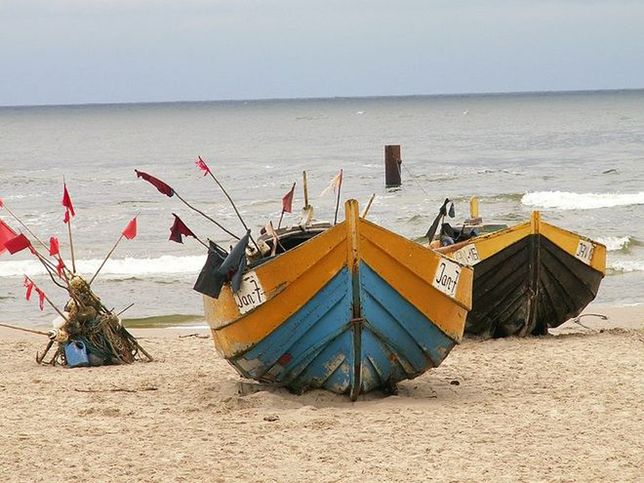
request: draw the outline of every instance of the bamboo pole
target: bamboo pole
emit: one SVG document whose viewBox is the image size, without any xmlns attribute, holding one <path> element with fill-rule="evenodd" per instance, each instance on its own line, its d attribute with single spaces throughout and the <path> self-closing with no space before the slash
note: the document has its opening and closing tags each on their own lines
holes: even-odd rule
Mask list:
<svg viewBox="0 0 644 483">
<path fill-rule="evenodd" d="M 90 287 L 92 283 L 99 273 L 109 258 L 115 250 L 121 241 L 124 237 L 123 233 L 118 239 L 101 264 L 91 279 L 88 284 Z"/>
<path fill-rule="evenodd" d="M 69 323 L 69 321 L 62 311 L 56 307 L 46 294 L 42 292 L 45 299 L 54 310 L 68 323 Z M 33 285 L 35 289 L 36 288 L 37 288 L 36 284 L 26 275 L 25 274 L 25 279 L 29 280 Z"/>
<path fill-rule="evenodd" d="M 202 211 L 196 208 L 189 203 L 183 198 L 174 190 L 174 194 L 189 208 L 205 217 L 205 218 L 209 220 L 229 235 L 237 240 L 240 240 L 240 237 L 236 235 L 224 227 L 219 223 Z"/>
</svg>

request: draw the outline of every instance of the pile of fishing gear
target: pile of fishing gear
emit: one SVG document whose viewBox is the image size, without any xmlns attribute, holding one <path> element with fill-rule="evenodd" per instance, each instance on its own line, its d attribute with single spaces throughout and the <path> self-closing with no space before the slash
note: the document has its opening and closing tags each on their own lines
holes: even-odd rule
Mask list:
<svg viewBox="0 0 644 483">
<path fill-rule="evenodd" d="M 60 245 L 57 237 L 51 236 L 48 246 L 42 241 L 0 200 L 0 206 L 22 226 L 30 236 L 16 232 L 0 218 L 0 255 L 5 251 L 14 254 L 27 249 L 40 261 L 54 285 L 66 291 L 69 298 L 62 311 L 55 305 L 46 294 L 29 276 L 25 275 L 24 284 L 26 290 L 25 299 L 30 300 L 33 293 L 37 293 L 40 310 L 43 310 L 46 301 L 59 315 L 54 321 L 52 330 L 45 332 L 2 324 L 2 326 L 48 336 L 50 340 L 43 354 L 36 354 L 37 363 L 75 367 L 114 364 L 128 364 L 144 358 L 150 361 L 154 360 L 139 344 L 133 335 L 126 330 L 119 317 L 128 307 L 116 315 L 112 310 L 108 310 L 91 288 L 92 283 L 123 238 L 132 239 L 136 236 L 137 228 L 136 215 L 127 225 L 114 246 L 89 282 L 77 273 L 72 240 L 71 219 L 76 214 L 65 184 L 62 203 L 65 208 L 64 222 L 68 227 L 71 256 L 71 269 L 63 260 L 60 250 Z M 56 343 L 57 347 L 49 361 L 45 361 L 45 357 Z M 39 247 L 35 246 L 33 240 L 38 243 Z"/>
</svg>

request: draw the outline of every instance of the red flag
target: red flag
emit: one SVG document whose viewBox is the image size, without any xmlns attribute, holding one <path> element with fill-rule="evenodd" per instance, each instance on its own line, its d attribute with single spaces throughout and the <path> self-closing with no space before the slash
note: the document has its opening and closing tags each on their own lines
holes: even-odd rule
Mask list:
<svg viewBox="0 0 644 483">
<path fill-rule="evenodd" d="M 51 256 L 55 256 L 60 254 L 59 249 L 59 242 L 57 238 L 58 237 L 52 236 L 50 239 L 50 244 L 49 253 Z"/>
<path fill-rule="evenodd" d="M 124 237 L 128 239 L 132 239 L 136 237 L 137 233 L 137 224 L 136 217 L 134 217 L 128 224 L 122 233 Z"/>
<path fill-rule="evenodd" d="M 12 255 L 28 247 L 32 252 L 35 252 L 28 238 L 23 234 L 21 234 L 5 242 L 4 246 Z"/>
<path fill-rule="evenodd" d="M 152 176 L 144 172 L 135 169 L 136 175 L 141 178 L 147 181 L 157 188 L 157 190 L 168 197 L 172 197 L 175 193 L 172 187 L 171 187 L 159 179 Z"/>
<path fill-rule="evenodd" d="M 0 198 L 0 208 L 3 208 L 4 207 L 4 203 L 2 198 Z"/>
<path fill-rule="evenodd" d="M 45 294 L 42 290 L 37 287 L 34 287 L 39 297 L 39 309 L 42 311 L 44 308 Z"/>
<path fill-rule="evenodd" d="M 203 159 L 199 156 L 198 155 L 198 159 L 195 161 L 195 165 L 200 169 L 205 172 L 204 175 L 205 176 L 211 173 L 209 168 Z"/>
<path fill-rule="evenodd" d="M 6 250 L 5 245 L 6 242 L 16 237 L 17 235 L 10 227 L 1 220 L 0 221 L 0 255 Z"/>
<path fill-rule="evenodd" d="M 179 243 L 183 243 L 182 235 L 185 236 L 191 236 L 197 238 L 196 236 L 185 224 L 177 215 L 173 213 L 174 218 L 174 222 L 170 229 L 170 235 L 169 240 Z"/>
<path fill-rule="evenodd" d="M 28 278 L 25 276 L 24 284 L 23 284 L 26 288 L 26 292 L 25 296 L 27 301 L 29 301 L 34 287 L 34 283 Z"/>
<path fill-rule="evenodd" d="M 58 262 L 56 269 L 59 276 L 60 277 L 62 278 L 63 274 L 63 270 L 65 267 L 65 265 L 61 257 L 60 259 L 59 257 Z"/>
<path fill-rule="evenodd" d="M 282 206 L 283 206 L 282 210 L 283 212 L 292 213 L 292 205 L 296 183 L 294 183 L 291 189 L 282 199 Z"/>
<path fill-rule="evenodd" d="M 70 213 L 72 217 L 75 216 L 75 211 L 69 194 L 65 183 L 64 185 L 64 191 L 62 200 L 62 204 L 66 209 L 64 219 L 64 223 L 68 223 L 70 219 Z"/>
</svg>

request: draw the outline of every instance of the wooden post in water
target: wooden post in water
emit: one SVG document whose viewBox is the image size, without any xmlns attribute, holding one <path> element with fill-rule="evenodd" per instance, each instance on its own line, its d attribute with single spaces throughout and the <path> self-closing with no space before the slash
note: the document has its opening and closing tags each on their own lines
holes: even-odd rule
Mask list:
<svg viewBox="0 0 644 483">
<path fill-rule="evenodd" d="M 400 145 L 385 145 L 385 183 L 386 187 L 397 187 L 401 185 L 401 149 Z"/>
</svg>

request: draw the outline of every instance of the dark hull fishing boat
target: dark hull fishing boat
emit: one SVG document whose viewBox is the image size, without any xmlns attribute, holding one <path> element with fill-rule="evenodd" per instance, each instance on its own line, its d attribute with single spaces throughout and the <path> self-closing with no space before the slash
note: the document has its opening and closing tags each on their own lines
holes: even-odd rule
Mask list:
<svg viewBox="0 0 644 483">
<path fill-rule="evenodd" d="M 521 336 L 547 334 L 548 328 L 557 327 L 567 320 L 578 315 L 595 297 L 605 272 L 606 260 L 605 246 L 582 236 L 542 221 L 539 212 L 533 212 L 530 221 L 481 236 L 476 236 L 476 227 L 466 225 L 456 232 L 462 233 L 469 231 L 472 238 L 450 245 L 441 247 L 436 250 L 474 268 L 472 308 L 468 315 L 465 330 L 467 334 L 485 337 Z"/>
<path fill-rule="evenodd" d="M 354 400 L 361 394 L 377 389 L 392 391 L 398 381 L 413 378 L 440 364 L 461 338 L 471 299 L 472 270 L 433 251 L 428 250 L 359 216 L 357 201 L 351 200 L 345 204 L 346 220 L 338 224 L 317 227 L 317 232 L 278 232 L 280 249 L 277 254 L 248 264 L 236 291 L 232 282 L 226 282 L 216 296 L 204 296 L 205 313 L 217 349 L 242 376 L 262 382 L 287 387 L 297 394 L 316 387 L 347 395 Z"/>
</svg>

